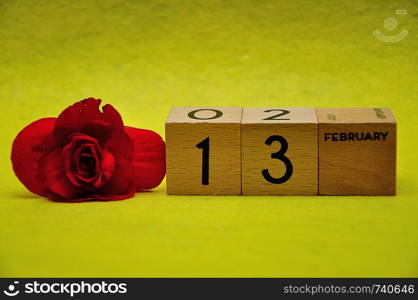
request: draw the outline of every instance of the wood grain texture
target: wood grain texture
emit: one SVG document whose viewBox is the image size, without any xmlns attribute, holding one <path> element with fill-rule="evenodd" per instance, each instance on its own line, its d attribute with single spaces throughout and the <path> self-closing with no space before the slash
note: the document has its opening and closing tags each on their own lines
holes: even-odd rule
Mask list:
<svg viewBox="0 0 418 300">
<path fill-rule="evenodd" d="M 319 126 L 319 195 L 396 195 L 396 121 L 390 109 L 386 108 L 322 108 L 317 110 Z"/>
<path fill-rule="evenodd" d="M 242 112 L 242 108 L 238 107 L 174 107 L 170 113 L 166 123 L 167 165 L 167 194 L 196 195 L 241 195 L 241 144 L 240 127 Z M 209 181 L 207 185 L 202 184 L 202 149 L 197 148 L 196 145 L 209 137 Z M 206 109 L 195 114 L 197 118 L 210 118 L 216 115 L 211 109 L 222 111 L 223 115 L 217 119 L 198 120 L 187 117 L 190 112 L 199 109 Z"/>
<path fill-rule="evenodd" d="M 307 107 L 281 108 L 264 107 L 264 108 L 243 108 L 242 133 L 242 187 L 243 195 L 316 195 L 318 188 L 318 152 L 317 129 L 317 120 L 315 109 Z M 291 177 L 285 182 L 277 184 L 269 182 L 263 175 L 262 170 L 267 169 L 270 175 L 275 178 L 282 178 L 286 171 L 285 162 L 271 157 L 272 153 L 279 151 L 282 146 L 278 140 L 266 146 L 266 141 L 269 137 L 275 135 L 283 137 L 288 142 L 288 150 L 284 154 L 291 162 L 293 169 Z M 285 109 L 290 113 L 271 119 L 271 117 L 280 113 L 277 109 Z"/>
</svg>

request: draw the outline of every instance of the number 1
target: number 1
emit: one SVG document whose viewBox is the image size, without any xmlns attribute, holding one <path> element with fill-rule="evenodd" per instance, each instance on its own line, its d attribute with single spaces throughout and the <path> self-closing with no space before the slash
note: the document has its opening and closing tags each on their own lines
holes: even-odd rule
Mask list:
<svg viewBox="0 0 418 300">
<path fill-rule="evenodd" d="M 202 149 L 203 149 L 202 154 L 202 185 L 209 185 L 209 150 L 210 140 L 208 136 L 207 138 L 202 141 L 196 145 L 197 148 Z"/>
</svg>

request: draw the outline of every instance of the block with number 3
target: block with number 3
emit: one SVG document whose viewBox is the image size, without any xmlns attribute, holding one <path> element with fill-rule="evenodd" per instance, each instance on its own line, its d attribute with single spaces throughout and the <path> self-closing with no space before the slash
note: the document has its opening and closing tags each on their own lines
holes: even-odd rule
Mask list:
<svg viewBox="0 0 418 300">
<path fill-rule="evenodd" d="M 242 107 L 173 107 L 166 122 L 167 168 L 167 194 L 193 195 L 241 195 L 241 137 L 240 127 L 242 112 Z"/>
<path fill-rule="evenodd" d="M 318 195 L 318 123 L 315 109 L 306 107 L 280 108 L 271 107 L 267 108 L 244 108 L 242 119 L 242 195 Z"/>
</svg>

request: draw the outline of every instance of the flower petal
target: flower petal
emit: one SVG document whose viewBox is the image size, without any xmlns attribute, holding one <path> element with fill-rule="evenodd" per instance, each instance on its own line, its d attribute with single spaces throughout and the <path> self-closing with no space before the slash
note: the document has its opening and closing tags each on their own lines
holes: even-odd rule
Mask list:
<svg viewBox="0 0 418 300">
<path fill-rule="evenodd" d="M 13 143 L 11 156 L 14 172 L 18 178 L 28 190 L 36 194 L 44 196 L 48 193 L 44 183 L 37 178 L 38 166 L 40 158 L 45 154 L 53 151 L 56 147 L 52 133 L 56 122 L 56 118 L 45 118 L 34 122 L 27 126 L 18 134 Z"/>
<path fill-rule="evenodd" d="M 111 105 L 105 105 L 103 113 L 100 110 L 101 99 L 87 98 L 70 106 L 61 113 L 57 120 L 54 132 L 55 137 L 58 143 L 63 146 L 69 142 L 70 135 L 76 133 L 85 133 L 94 137 L 102 141 L 106 140 L 110 132 L 114 130 L 118 132 L 123 132 L 123 123 L 120 115 Z"/>
<path fill-rule="evenodd" d="M 91 147 L 92 151 L 96 153 L 96 148 L 100 153 L 101 149 L 101 146 L 95 138 L 82 134 L 74 134 L 70 136 L 72 141 L 63 148 L 63 154 L 65 162 L 66 175 L 71 182 L 75 185 L 79 187 L 86 187 L 84 183 L 91 182 L 97 178 L 97 176 L 93 178 L 89 178 L 90 180 L 86 181 L 77 176 L 79 170 L 75 167 L 79 166 L 76 159 L 79 159 L 80 153 L 84 147 Z M 96 174 L 99 174 L 99 168 L 96 169 Z M 96 157 L 95 160 L 99 162 L 99 158 Z"/>
<path fill-rule="evenodd" d="M 116 166 L 115 165 L 115 161 L 114 157 L 111 153 L 104 149 L 102 152 L 101 171 L 106 180 L 110 179 L 111 178 Z"/>
<path fill-rule="evenodd" d="M 165 154 L 165 143 L 161 136 L 153 131 L 125 126 L 125 131 L 131 138 L 134 144 L 134 151 L 133 162 L 135 178 L 135 182 L 137 190 L 154 188 L 161 183 L 165 176 L 166 171 Z"/>
<path fill-rule="evenodd" d="M 74 199 L 68 200 L 68 202 L 74 202 L 95 201 L 113 201 L 122 200 L 126 199 L 131 198 L 135 195 L 135 184 L 131 183 L 124 194 L 116 195 L 108 195 L 96 194 L 86 195 L 83 197 L 76 198 Z"/>
<path fill-rule="evenodd" d="M 104 144 L 102 148 L 107 150 L 112 153 L 115 157 L 115 158 L 120 156 L 125 158 L 129 160 L 132 160 L 133 155 L 134 151 L 134 144 L 129 135 L 127 134 L 124 131 L 119 133 L 114 133 L 109 137 L 108 141 Z"/>
<path fill-rule="evenodd" d="M 83 195 L 83 190 L 75 186 L 69 179 L 66 174 L 65 161 L 63 151 L 62 149 L 57 149 L 51 153 L 43 156 L 40 161 L 38 168 L 38 175 L 40 180 L 45 180 L 47 187 L 48 185 L 49 192 L 47 196 L 53 200 L 68 200 L 75 199 Z"/>
<path fill-rule="evenodd" d="M 131 197 L 135 194 L 134 174 L 134 170 L 131 161 L 122 156 L 120 157 L 115 157 L 116 162 L 116 168 L 114 171 L 112 176 L 109 181 L 105 183 L 102 187 L 98 189 L 97 194 L 97 199 L 115 199 L 113 200 L 123 199 Z"/>
<path fill-rule="evenodd" d="M 124 126 L 124 124 L 121 116 L 115 108 L 111 105 L 109 104 L 107 104 L 103 106 L 103 117 L 106 122 L 113 124 L 117 127 L 119 128 L 123 128 Z"/>
</svg>

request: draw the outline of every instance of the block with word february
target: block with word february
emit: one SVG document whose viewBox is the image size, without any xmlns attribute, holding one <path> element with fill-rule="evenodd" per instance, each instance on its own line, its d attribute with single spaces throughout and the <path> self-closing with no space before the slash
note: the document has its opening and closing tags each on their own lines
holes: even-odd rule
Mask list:
<svg viewBox="0 0 418 300">
<path fill-rule="evenodd" d="M 319 134 L 318 138 L 319 148 L 319 195 L 394 195 L 396 191 L 396 121 L 390 109 L 386 108 L 319 108 L 317 112 L 319 124 Z"/>
<path fill-rule="evenodd" d="M 314 108 L 305 107 L 283 108 L 244 108 L 242 122 L 242 195 L 316 195 L 318 187 L 318 153 L 317 134 L 318 126 L 316 113 Z"/>
<path fill-rule="evenodd" d="M 241 145 L 240 126 L 242 111 L 242 107 L 173 107 L 166 122 L 167 168 L 167 194 L 196 195 L 241 195 Z"/>
</svg>

